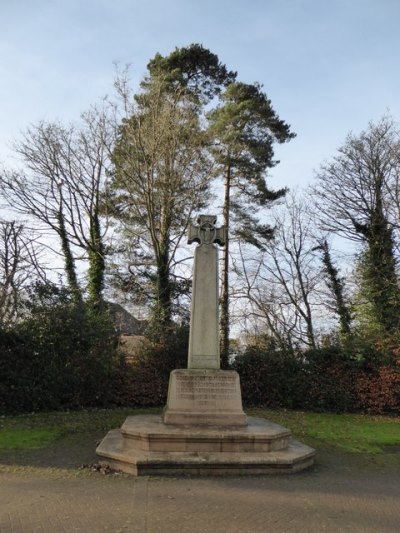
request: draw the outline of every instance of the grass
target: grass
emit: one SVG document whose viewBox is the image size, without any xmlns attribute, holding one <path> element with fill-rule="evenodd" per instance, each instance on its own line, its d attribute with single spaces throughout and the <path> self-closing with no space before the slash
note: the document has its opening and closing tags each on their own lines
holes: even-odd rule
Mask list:
<svg viewBox="0 0 400 533">
<path fill-rule="evenodd" d="M 378 417 L 363 415 L 343 415 L 280 410 L 257 409 L 247 410 L 249 415 L 264 417 L 290 429 L 295 438 L 317 448 L 338 448 L 347 452 L 380 454 L 385 451 L 385 447 L 400 446 L 400 418 Z M 128 415 L 151 413 L 160 413 L 162 409 L 141 409 L 119 408 L 121 409 L 87 410 L 83 411 L 42 413 L 0 418 L 0 449 L 7 450 L 44 448 L 65 435 L 93 433 L 105 434 L 109 429 L 119 427 Z"/>
<path fill-rule="evenodd" d="M 160 409 L 136 409 L 122 408 L 120 409 L 106 409 L 59 412 L 37 413 L 15 416 L 6 416 L 0 417 L 0 450 L 31 450 L 45 448 L 53 442 L 67 435 L 90 433 L 105 433 L 110 429 L 121 426 L 127 415 L 156 412 Z"/>
<path fill-rule="evenodd" d="M 385 447 L 400 446 L 400 418 L 396 418 L 361 415 L 317 413 L 280 410 L 276 411 L 263 409 L 253 409 L 249 414 L 263 417 L 289 428 L 295 438 L 316 447 L 335 447 L 353 453 L 366 453 L 379 454 L 384 452 Z"/>
<path fill-rule="evenodd" d="M 52 442 L 60 438 L 63 434 L 62 430 L 55 428 L 37 428 L 33 429 L 15 428 L 9 428 L 7 429 L 0 429 L 0 450 L 28 450 L 45 448 Z"/>
</svg>

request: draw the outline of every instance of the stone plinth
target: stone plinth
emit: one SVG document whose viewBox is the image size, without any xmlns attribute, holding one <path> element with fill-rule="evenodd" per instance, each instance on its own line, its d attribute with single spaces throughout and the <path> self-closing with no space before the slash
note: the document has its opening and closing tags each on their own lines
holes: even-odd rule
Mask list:
<svg viewBox="0 0 400 533">
<path fill-rule="evenodd" d="M 187 426 L 176 426 L 164 424 L 160 416 L 154 415 L 143 415 L 128 417 L 121 429 L 110 431 L 100 444 L 96 451 L 100 458 L 100 463 L 121 471 L 135 475 L 165 475 L 190 474 L 199 476 L 240 475 L 251 475 L 277 473 L 295 473 L 312 465 L 315 450 L 292 439 L 288 430 L 264 419 L 249 417 L 247 426 L 242 428 Z"/>
<path fill-rule="evenodd" d="M 164 414 L 164 424 L 198 425 L 243 426 L 247 425 L 247 418 L 242 408 L 241 393 L 239 375 L 235 371 L 209 370 L 180 369 L 171 371 L 167 404 Z"/>
</svg>

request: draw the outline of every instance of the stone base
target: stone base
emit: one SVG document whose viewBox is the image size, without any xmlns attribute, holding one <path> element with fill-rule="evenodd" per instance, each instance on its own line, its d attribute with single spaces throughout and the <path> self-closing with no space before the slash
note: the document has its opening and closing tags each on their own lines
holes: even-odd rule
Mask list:
<svg viewBox="0 0 400 533">
<path fill-rule="evenodd" d="M 168 397 L 163 419 L 165 424 L 184 425 L 202 425 L 207 426 L 212 425 L 227 426 L 231 427 L 236 426 L 244 427 L 247 423 L 247 418 L 242 407 L 240 381 L 238 373 L 234 371 L 195 369 L 178 369 L 171 372 L 168 393 Z"/>
<path fill-rule="evenodd" d="M 263 419 L 250 417 L 245 428 L 186 426 L 175 426 L 164 424 L 160 416 L 152 415 L 128 417 L 121 429 L 110 431 L 97 448 L 96 452 L 100 457 L 100 463 L 115 469 L 135 475 L 171 475 L 186 474 L 210 476 L 227 475 L 250 475 L 274 473 L 294 473 L 313 465 L 314 450 L 290 438 L 290 432 L 286 429 Z"/>
</svg>

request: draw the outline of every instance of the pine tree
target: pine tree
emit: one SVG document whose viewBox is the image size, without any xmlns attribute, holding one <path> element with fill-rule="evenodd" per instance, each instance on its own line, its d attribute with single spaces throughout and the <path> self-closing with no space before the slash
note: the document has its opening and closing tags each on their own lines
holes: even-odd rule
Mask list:
<svg viewBox="0 0 400 533">
<path fill-rule="evenodd" d="M 217 167 L 217 172 L 224 178 L 224 199 L 223 216 L 228 235 L 223 258 L 223 273 L 221 303 L 221 365 L 226 368 L 229 360 L 229 240 L 234 235 L 258 247 L 262 247 L 262 241 L 271 237 L 272 229 L 261 222 L 257 215 L 258 208 L 268 206 L 286 193 L 286 189 L 275 191 L 269 189 L 266 182 L 267 170 L 278 164 L 274 159 L 273 142 L 284 143 L 295 136 L 290 130 L 290 126 L 278 117 L 266 95 L 259 84 L 247 84 L 239 82 L 232 82 L 221 95 L 221 105 L 208 113 L 209 127 L 209 134 L 212 141 L 212 151 Z"/>
</svg>

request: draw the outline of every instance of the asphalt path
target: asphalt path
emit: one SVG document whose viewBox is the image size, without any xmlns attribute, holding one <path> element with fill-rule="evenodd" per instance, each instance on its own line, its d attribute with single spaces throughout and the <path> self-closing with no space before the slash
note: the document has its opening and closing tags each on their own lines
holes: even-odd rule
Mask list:
<svg viewBox="0 0 400 533">
<path fill-rule="evenodd" d="M 391 450 L 385 459 L 326 450 L 318 452 L 315 466 L 308 471 L 293 475 L 221 478 L 132 477 L 124 474 L 105 473 L 88 466 L 95 463 L 94 444 L 88 441 L 84 447 L 71 441 L 70 446 L 63 444 L 63 449 L 55 447 L 39 453 L 0 455 L 0 532 L 100 532 L 193 533 L 321 532 L 400 532 L 400 470 L 397 450 Z M 79 468 L 82 458 L 86 466 Z"/>
</svg>

